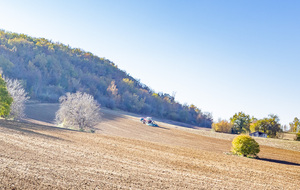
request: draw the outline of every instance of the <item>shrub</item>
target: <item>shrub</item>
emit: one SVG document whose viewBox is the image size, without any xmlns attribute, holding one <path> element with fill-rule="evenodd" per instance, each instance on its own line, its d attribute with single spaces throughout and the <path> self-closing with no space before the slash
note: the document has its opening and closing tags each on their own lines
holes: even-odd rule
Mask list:
<svg viewBox="0 0 300 190">
<path fill-rule="evenodd" d="M 225 120 L 221 120 L 223 121 L 219 121 L 218 123 L 213 123 L 212 127 L 214 131 L 219 132 L 227 133 L 231 133 L 232 127 L 233 125 L 229 122 Z"/>
<path fill-rule="evenodd" d="M 299 131 L 296 135 L 295 141 L 296 139 L 296 141 L 300 141 L 300 132 Z"/>
<path fill-rule="evenodd" d="M 234 154 L 246 156 L 256 156 L 260 151 L 259 145 L 254 139 L 247 135 L 240 135 L 236 137 L 235 137 L 232 142 L 232 150 L 231 150 Z"/>
<path fill-rule="evenodd" d="M 93 129 L 90 130 L 91 133 L 95 133 L 95 130 Z"/>
</svg>

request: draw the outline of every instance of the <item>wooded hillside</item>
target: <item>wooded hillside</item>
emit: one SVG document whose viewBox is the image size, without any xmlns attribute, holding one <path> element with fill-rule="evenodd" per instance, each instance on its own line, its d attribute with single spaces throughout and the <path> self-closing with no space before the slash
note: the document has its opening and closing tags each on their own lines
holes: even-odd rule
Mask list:
<svg viewBox="0 0 300 190">
<path fill-rule="evenodd" d="M 148 87 L 118 68 L 114 63 L 107 59 L 101 58 L 90 53 L 77 48 L 73 48 L 59 43 L 55 43 L 43 38 L 35 38 L 22 34 L 13 33 L 0 30 L 0 66 L 3 71 L 3 75 L 10 78 L 22 80 L 26 90 L 32 99 L 44 102 L 58 102 L 59 97 L 67 92 L 72 92 L 81 91 L 91 94 L 101 105 L 112 109 L 117 108 L 127 111 L 155 116 L 205 127 L 211 127 L 212 119 L 209 114 L 205 114 L 198 108 L 193 105 L 183 105 L 175 101 L 174 97 L 168 94 L 155 92 Z"/>
</svg>

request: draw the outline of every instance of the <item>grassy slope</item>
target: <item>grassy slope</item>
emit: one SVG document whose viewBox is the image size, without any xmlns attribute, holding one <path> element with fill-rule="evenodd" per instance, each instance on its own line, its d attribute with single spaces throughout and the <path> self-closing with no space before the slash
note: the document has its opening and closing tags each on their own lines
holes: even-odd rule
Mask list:
<svg viewBox="0 0 300 190">
<path fill-rule="evenodd" d="M 225 154 L 230 148 L 230 140 L 214 138 L 198 134 L 199 130 L 183 130 L 178 126 L 160 123 L 160 127 L 151 127 L 140 124 L 134 116 L 125 115 L 118 112 L 106 110 L 103 116 L 103 122 L 99 125 L 99 129 L 96 134 L 84 133 L 63 129 L 50 127 L 43 125 L 19 123 L 8 121 L 0 121 L 0 183 L 4 188 L 41 189 L 57 188 L 118 189 L 122 188 L 129 189 L 198 189 L 202 188 L 209 189 L 297 189 L 300 182 L 300 152 L 264 146 L 261 147 L 260 160 L 249 159 Z"/>
</svg>

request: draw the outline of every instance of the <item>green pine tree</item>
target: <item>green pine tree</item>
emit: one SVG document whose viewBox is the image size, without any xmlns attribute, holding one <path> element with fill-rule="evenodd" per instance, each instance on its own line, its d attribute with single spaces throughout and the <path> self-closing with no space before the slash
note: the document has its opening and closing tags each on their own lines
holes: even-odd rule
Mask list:
<svg viewBox="0 0 300 190">
<path fill-rule="evenodd" d="M 0 74 L 0 117 L 5 117 L 9 115 L 10 111 L 10 107 L 13 101 L 12 97 L 9 94 L 7 90 L 6 84 L 4 80 Z"/>
</svg>

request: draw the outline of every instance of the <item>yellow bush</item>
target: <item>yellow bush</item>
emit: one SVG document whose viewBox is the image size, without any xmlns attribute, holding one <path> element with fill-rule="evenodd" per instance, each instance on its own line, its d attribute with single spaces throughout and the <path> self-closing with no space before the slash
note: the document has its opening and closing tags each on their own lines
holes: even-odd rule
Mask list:
<svg viewBox="0 0 300 190">
<path fill-rule="evenodd" d="M 249 156 L 247 155 L 253 156 L 257 156 L 257 155 L 260 151 L 259 145 L 254 139 L 247 135 L 240 135 L 236 137 L 235 137 L 232 142 L 232 147 L 231 151 L 235 154 L 245 156 Z"/>
<path fill-rule="evenodd" d="M 217 123 L 213 123 L 212 126 L 213 130 L 217 132 L 230 133 L 231 133 L 232 128 L 232 124 L 229 122 L 225 120 L 223 120 Z"/>
</svg>

